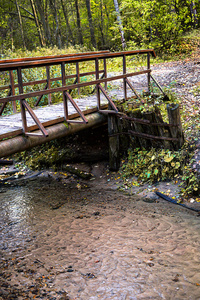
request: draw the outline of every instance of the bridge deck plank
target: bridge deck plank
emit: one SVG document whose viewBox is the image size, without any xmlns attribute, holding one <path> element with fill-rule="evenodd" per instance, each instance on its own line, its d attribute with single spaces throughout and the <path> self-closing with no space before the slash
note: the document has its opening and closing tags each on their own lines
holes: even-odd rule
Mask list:
<svg viewBox="0 0 200 300">
<path fill-rule="evenodd" d="M 8 133 L 8 136 L 13 135 L 21 130 L 22 126 L 22 122 L 21 113 L 14 113 L 16 114 L 5 115 L 0 117 L 0 139 L 4 138 Z M 49 121 L 53 120 L 58 120 L 58 124 L 63 116 L 64 118 L 64 113 L 63 102 L 57 104 L 53 104 L 49 106 L 45 106 L 39 107 L 34 108 L 34 112 L 39 119 L 42 124 Z M 93 95 L 82 97 L 78 99 L 74 99 L 77 104 L 81 110 L 81 111 L 85 111 L 89 109 L 93 108 L 97 106 L 96 94 Z M 115 100 L 119 100 L 123 99 L 123 91 L 124 90 L 120 89 L 109 90 L 108 94 Z M 31 117 L 28 112 L 26 113 L 28 129 L 35 124 L 34 120 Z M 69 116 L 76 113 L 76 111 L 70 102 L 68 104 Z M 101 105 L 109 103 L 102 93 L 101 96 Z M 133 95 L 130 90 L 128 96 Z M 54 124 L 57 122 L 55 121 Z"/>
</svg>

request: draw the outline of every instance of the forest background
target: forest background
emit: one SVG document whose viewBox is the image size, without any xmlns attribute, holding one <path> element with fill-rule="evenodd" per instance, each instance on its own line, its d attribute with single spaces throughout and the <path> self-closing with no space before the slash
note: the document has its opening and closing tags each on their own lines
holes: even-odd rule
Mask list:
<svg viewBox="0 0 200 300">
<path fill-rule="evenodd" d="M 198 29 L 200 25 L 200 1 L 182 0 L 117 0 L 9 0 L 0 0 L 0 52 L 2 56 L 9 48 L 12 52 L 18 49 L 33 50 L 39 47 L 46 47 L 67 48 L 71 46 L 83 46 L 87 49 L 91 50 L 96 49 L 122 50 L 123 46 L 127 49 L 154 48 L 157 53 L 163 53 L 186 52 L 191 49 L 185 37 L 191 29 Z"/>
</svg>

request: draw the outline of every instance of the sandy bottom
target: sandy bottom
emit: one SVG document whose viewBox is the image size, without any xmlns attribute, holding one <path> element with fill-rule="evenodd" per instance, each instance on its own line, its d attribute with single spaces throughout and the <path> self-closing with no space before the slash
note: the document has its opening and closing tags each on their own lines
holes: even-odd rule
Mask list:
<svg viewBox="0 0 200 300">
<path fill-rule="evenodd" d="M 200 299 L 200 244 L 199 240 L 200 232 L 200 220 L 195 213 L 161 200 L 156 201 L 134 196 L 126 195 L 99 181 L 95 186 L 93 182 L 82 182 L 78 184 L 76 180 L 71 179 L 64 184 L 51 178 L 41 176 L 29 182 L 24 185 L 1 189 L 0 197 L 1 255 L 1 286 L 0 299 L 81 299 L 114 299 L 118 300 L 133 299 Z"/>
</svg>

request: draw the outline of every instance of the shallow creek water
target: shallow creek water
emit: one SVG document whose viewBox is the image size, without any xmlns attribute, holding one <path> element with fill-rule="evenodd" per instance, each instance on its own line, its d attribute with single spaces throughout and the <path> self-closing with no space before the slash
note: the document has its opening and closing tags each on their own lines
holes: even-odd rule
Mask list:
<svg viewBox="0 0 200 300">
<path fill-rule="evenodd" d="M 124 195 L 118 191 L 100 185 L 96 187 L 85 184 L 77 187 L 77 183 L 72 181 L 64 184 L 48 178 L 38 178 L 22 186 L 15 186 L 8 188 L 1 188 L 0 198 L 1 258 L 1 299 L 96 299 L 200 299 L 200 220 L 195 213 L 162 201 L 149 203 L 140 198 Z"/>
</svg>

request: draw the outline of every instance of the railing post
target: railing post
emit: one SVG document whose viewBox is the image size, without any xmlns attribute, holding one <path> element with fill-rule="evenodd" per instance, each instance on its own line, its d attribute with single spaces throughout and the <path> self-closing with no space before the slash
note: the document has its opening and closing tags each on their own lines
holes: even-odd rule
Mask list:
<svg viewBox="0 0 200 300">
<path fill-rule="evenodd" d="M 106 60 L 104 57 L 103 61 L 104 65 L 104 78 L 107 78 L 107 69 Z M 104 86 L 105 88 L 106 91 L 107 89 L 107 81 L 106 81 Z"/>
<path fill-rule="evenodd" d="M 68 109 L 67 98 L 64 90 L 63 92 L 63 97 L 64 111 L 64 115 L 66 122 L 68 119 Z M 65 86 L 66 84 L 65 66 L 65 64 L 63 61 L 61 64 L 61 68 L 62 82 L 62 86 Z"/>
<path fill-rule="evenodd" d="M 123 83 L 124 95 L 124 99 L 126 102 L 127 98 L 127 91 L 126 78 L 123 78 Z M 123 55 L 123 74 L 126 74 L 126 57 L 127 56 Z"/>
<path fill-rule="evenodd" d="M 14 79 L 13 75 L 13 71 L 11 71 L 13 70 L 9 71 L 10 80 L 11 90 L 11 95 L 15 95 Z M 12 101 L 13 114 L 14 113 L 16 113 L 16 101 Z"/>
<path fill-rule="evenodd" d="M 96 84 L 97 101 L 97 108 L 100 109 L 100 93 L 99 84 Z M 99 78 L 99 61 L 97 57 L 95 60 L 95 64 L 96 80 L 100 79 Z"/>
<path fill-rule="evenodd" d="M 147 53 L 147 68 L 149 71 L 150 67 L 150 53 Z M 150 73 L 147 74 L 148 89 L 148 93 L 150 94 Z"/>
<path fill-rule="evenodd" d="M 26 115 L 25 108 L 23 104 L 23 100 L 26 100 L 24 99 L 23 99 L 21 100 L 20 101 L 21 114 L 22 118 L 22 126 L 24 134 L 26 131 L 27 133 L 27 126 Z M 18 82 L 19 90 L 19 94 L 23 94 L 23 83 L 22 76 L 21 67 L 19 67 L 17 68 Z"/>
<path fill-rule="evenodd" d="M 47 89 L 50 89 L 51 88 L 50 79 L 50 67 L 48 66 L 46 66 L 46 70 L 47 80 Z M 48 105 L 52 104 L 51 103 L 51 94 L 48 94 Z"/>
<path fill-rule="evenodd" d="M 76 62 L 76 77 L 78 85 L 80 82 L 80 77 L 79 68 L 79 64 L 80 63 Z M 80 87 L 78 87 L 78 95 L 80 95 Z"/>
</svg>

